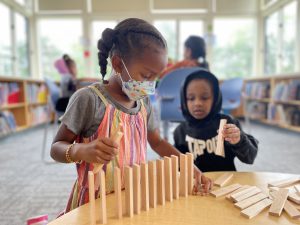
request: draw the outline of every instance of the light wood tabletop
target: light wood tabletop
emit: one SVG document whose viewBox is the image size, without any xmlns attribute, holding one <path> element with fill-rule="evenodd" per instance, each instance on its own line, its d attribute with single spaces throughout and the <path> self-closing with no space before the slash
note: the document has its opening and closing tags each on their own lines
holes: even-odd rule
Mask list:
<svg viewBox="0 0 300 225">
<path fill-rule="evenodd" d="M 191 224 L 212 225 L 244 225 L 248 224 L 263 225 L 270 225 L 274 224 L 279 225 L 300 224 L 300 219 L 290 219 L 284 211 L 280 217 L 271 216 L 268 214 L 268 210 L 265 210 L 257 216 L 251 219 L 248 219 L 242 216 L 239 209 L 235 207 L 233 203 L 225 199 L 225 197 L 215 198 L 211 195 L 207 196 L 188 196 L 187 198 L 181 197 L 177 200 L 173 200 L 173 202 L 168 202 L 163 206 L 159 205 L 155 208 L 152 208 L 148 211 L 141 211 L 140 215 L 135 215 L 131 218 L 127 217 L 124 215 L 122 219 L 117 219 L 115 215 L 115 199 L 113 194 L 107 195 L 107 212 L 108 214 L 107 225 L 145 225 L 150 224 L 173 225 Z M 233 177 L 227 185 L 235 183 L 246 185 L 254 185 L 262 189 L 264 193 L 268 193 L 267 183 L 270 182 L 300 176 L 293 174 L 274 173 L 258 172 L 233 172 Z M 51 222 L 47 225 L 90 225 L 89 210 L 89 204 L 86 204 L 78 208 Z M 210 178 L 215 179 L 224 173 L 218 172 L 204 173 Z M 99 209 L 100 214 L 99 199 L 96 199 L 96 209 Z M 123 198 L 123 213 L 124 211 L 124 195 Z"/>
</svg>

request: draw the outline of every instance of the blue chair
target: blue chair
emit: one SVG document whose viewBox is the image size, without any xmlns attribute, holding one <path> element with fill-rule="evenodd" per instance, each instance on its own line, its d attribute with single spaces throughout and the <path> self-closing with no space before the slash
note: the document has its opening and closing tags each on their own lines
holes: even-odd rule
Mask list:
<svg viewBox="0 0 300 225">
<path fill-rule="evenodd" d="M 181 109 L 180 96 L 180 90 L 183 83 L 187 76 L 196 71 L 200 69 L 199 67 L 186 67 L 188 68 L 183 68 L 175 70 L 164 76 L 159 83 L 157 89 L 157 93 L 159 104 L 160 119 L 163 123 L 163 136 L 166 140 L 168 137 L 169 122 L 180 122 L 184 121 L 184 117 L 183 117 Z"/>
<path fill-rule="evenodd" d="M 243 83 L 243 79 L 241 78 L 231 78 L 233 79 L 228 79 L 223 81 L 220 86 L 221 91 L 222 95 L 222 110 L 224 114 L 230 114 L 233 109 L 237 109 L 240 105 L 241 103 L 242 93 Z"/>
</svg>

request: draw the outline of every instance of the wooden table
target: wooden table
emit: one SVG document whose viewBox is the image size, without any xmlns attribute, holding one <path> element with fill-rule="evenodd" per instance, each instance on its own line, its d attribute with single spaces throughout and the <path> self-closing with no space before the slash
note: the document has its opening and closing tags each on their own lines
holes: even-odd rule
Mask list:
<svg viewBox="0 0 300 225">
<path fill-rule="evenodd" d="M 174 199 L 172 203 L 166 202 L 165 206 L 158 205 L 155 209 L 152 208 L 148 211 L 141 211 L 141 214 L 135 215 L 131 218 L 124 216 L 121 220 L 115 219 L 115 206 L 114 195 L 112 194 L 107 196 L 108 225 L 145 225 L 150 224 L 173 225 L 193 224 L 210 225 L 244 225 L 248 224 L 263 225 L 270 225 L 274 224 L 279 225 L 300 224 L 300 220 L 290 219 L 284 211 L 280 217 L 270 216 L 266 210 L 250 220 L 240 215 L 240 210 L 235 207 L 233 203 L 225 199 L 225 197 L 215 198 L 211 196 L 188 196 L 188 198 L 180 197 L 179 201 Z M 254 185 L 260 188 L 266 193 L 268 193 L 267 183 L 273 181 L 284 179 L 298 176 L 294 174 L 271 173 L 259 172 L 255 173 L 249 172 L 234 172 L 233 178 L 229 184 L 236 183 Z M 89 205 L 86 204 L 51 222 L 47 225 L 89 225 Z M 210 178 L 214 179 L 224 173 L 215 172 L 205 173 Z M 99 209 L 99 201 L 96 199 L 96 209 Z M 123 212 L 125 211 L 123 204 Z"/>
</svg>

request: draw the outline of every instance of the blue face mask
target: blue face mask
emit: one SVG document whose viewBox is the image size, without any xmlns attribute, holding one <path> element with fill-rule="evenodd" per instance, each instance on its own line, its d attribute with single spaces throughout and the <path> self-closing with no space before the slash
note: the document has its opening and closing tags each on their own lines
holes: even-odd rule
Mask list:
<svg viewBox="0 0 300 225">
<path fill-rule="evenodd" d="M 130 78 L 128 81 L 124 82 L 121 76 L 120 77 L 122 84 L 122 91 L 127 95 L 130 100 L 136 101 L 144 98 L 155 93 L 155 91 L 156 81 L 139 81 L 133 80 L 125 64 L 122 59 L 122 62 L 127 73 Z"/>
</svg>

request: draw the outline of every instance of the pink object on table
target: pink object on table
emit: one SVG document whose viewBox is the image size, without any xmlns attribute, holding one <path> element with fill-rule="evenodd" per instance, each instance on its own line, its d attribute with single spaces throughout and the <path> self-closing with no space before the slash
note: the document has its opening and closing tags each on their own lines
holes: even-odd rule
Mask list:
<svg viewBox="0 0 300 225">
<path fill-rule="evenodd" d="M 59 59 L 55 61 L 54 65 L 55 67 L 61 75 L 65 74 L 69 74 L 70 73 L 68 68 L 64 60 L 63 59 Z"/>
<path fill-rule="evenodd" d="M 34 217 L 28 219 L 27 221 L 27 225 L 46 225 L 48 222 L 48 215 L 42 215 Z"/>
</svg>

